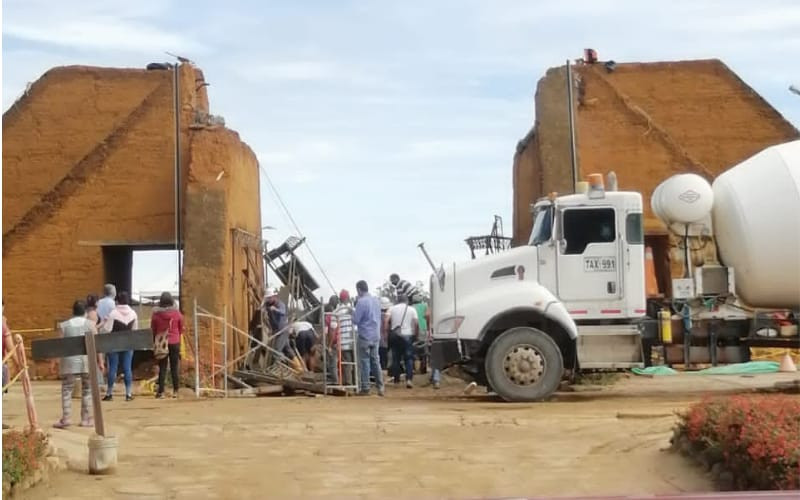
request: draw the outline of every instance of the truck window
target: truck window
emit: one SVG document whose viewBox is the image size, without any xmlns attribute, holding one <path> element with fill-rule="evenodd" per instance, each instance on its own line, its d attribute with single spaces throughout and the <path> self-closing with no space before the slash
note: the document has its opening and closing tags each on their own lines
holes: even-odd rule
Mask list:
<svg viewBox="0 0 800 500">
<path fill-rule="evenodd" d="M 643 244 L 644 241 L 642 213 L 631 213 L 626 216 L 626 238 L 628 244 Z"/>
<path fill-rule="evenodd" d="M 564 227 L 564 238 L 567 244 L 565 254 L 582 254 L 590 243 L 608 243 L 616 241 L 615 214 L 613 208 L 601 208 L 599 209 L 578 209 L 566 210 L 563 215 Z"/>
<path fill-rule="evenodd" d="M 553 206 L 549 205 L 538 210 L 535 215 L 534 222 L 529 245 L 536 246 L 548 241 L 551 240 L 553 215 Z"/>
</svg>

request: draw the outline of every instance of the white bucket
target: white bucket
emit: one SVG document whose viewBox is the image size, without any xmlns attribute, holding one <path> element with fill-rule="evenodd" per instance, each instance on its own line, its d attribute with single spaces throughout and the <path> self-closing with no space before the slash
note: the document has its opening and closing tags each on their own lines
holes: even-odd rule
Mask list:
<svg viewBox="0 0 800 500">
<path fill-rule="evenodd" d="M 117 464 L 118 439 L 114 436 L 108 436 L 104 437 L 97 435 L 91 435 L 88 440 L 89 458 L 89 474 L 110 474 L 114 472 Z"/>
</svg>

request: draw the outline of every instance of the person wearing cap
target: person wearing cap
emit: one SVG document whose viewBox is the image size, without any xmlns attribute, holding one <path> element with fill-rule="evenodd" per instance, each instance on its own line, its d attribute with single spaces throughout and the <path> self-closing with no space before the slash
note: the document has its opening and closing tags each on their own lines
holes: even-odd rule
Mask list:
<svg viewBox="0 0 800 500">
<path fill-rule="evenodd" d="M 370 377 L 374 378 L 379 397 L 384 395 L 384 384 L 379 360 L 380 326 L 382 317 L 379 298 L 369 294 L 367 282 L 361 280 L 356 285 L 359 298 L 355 310 L 353 320 L 358 333 L 357 347 L 358 351 L 360 395 L 368 395 L 370 391 Z"/>
<path fill-rule="evenodd" d="M 381 368 L 382 370 L 386 370 L 388 365 L 388 340 L 389 334 L 387 321 L 388 311 L 392 305 L 391 300 L 387 297 L 381 297 L 380 300 L 382 316 L 381 329 L 381 335 L 379 349 L 379 357 Z"/>
<path fill-rule="evenodd" d="M 336 358 L 339 358 L 338 352 L 342 352 L 340 362 L 351 363 L 355 362 L 355 335 L 353 323 L 353 308 L 351 304 L 350 294 L 346 289 L 342 289 L 339 295 L 339 304 L 334 313 L 332 327 L 336 332 L 338 340 Z M 352 364 L 349 364 L 340 366 L 341 380 L 343 385 L 356 385 L 354 370 Z"/>
</svg>

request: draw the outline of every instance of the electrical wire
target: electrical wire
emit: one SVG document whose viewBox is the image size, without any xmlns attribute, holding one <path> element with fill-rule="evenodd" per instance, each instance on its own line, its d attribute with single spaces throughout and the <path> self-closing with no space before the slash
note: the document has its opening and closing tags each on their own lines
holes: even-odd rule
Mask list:
<svg viewBox="0 0 800 500">
<path fill-rule="evenodd" d="M 299 227 L 271 179 L 265 168 L 259 163 L 259 168 L 264 177 L 279 203 L 288 217 L 293 227 L 301 239 L 305 238 Z M 305 246 L 316 265 L 334 294 L 337 294 L 337 289 L 333 285 L 330 279 L 314 253 L 307 239 L 305 245 Z"/>
</svg>

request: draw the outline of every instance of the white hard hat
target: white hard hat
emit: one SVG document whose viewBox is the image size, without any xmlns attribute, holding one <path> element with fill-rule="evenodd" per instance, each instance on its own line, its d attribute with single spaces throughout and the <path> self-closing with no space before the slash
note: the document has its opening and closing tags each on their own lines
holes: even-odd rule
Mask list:
<svg viewBox="0 0 800 500">
<path fill-rule="evenodd" d="M 265 298 L 269 298 L 273 297 L 277 295 L 277 292 L 275 288 L 274 288 L 271 287 L 266 289 Z"/>
<path fill-rule="evenodd" d="M 380 301 L 381 309 L 385 310 L 390 308 L 392 304 L 389 298 L 385 297 L 381 297 Z"/>
</svg>

